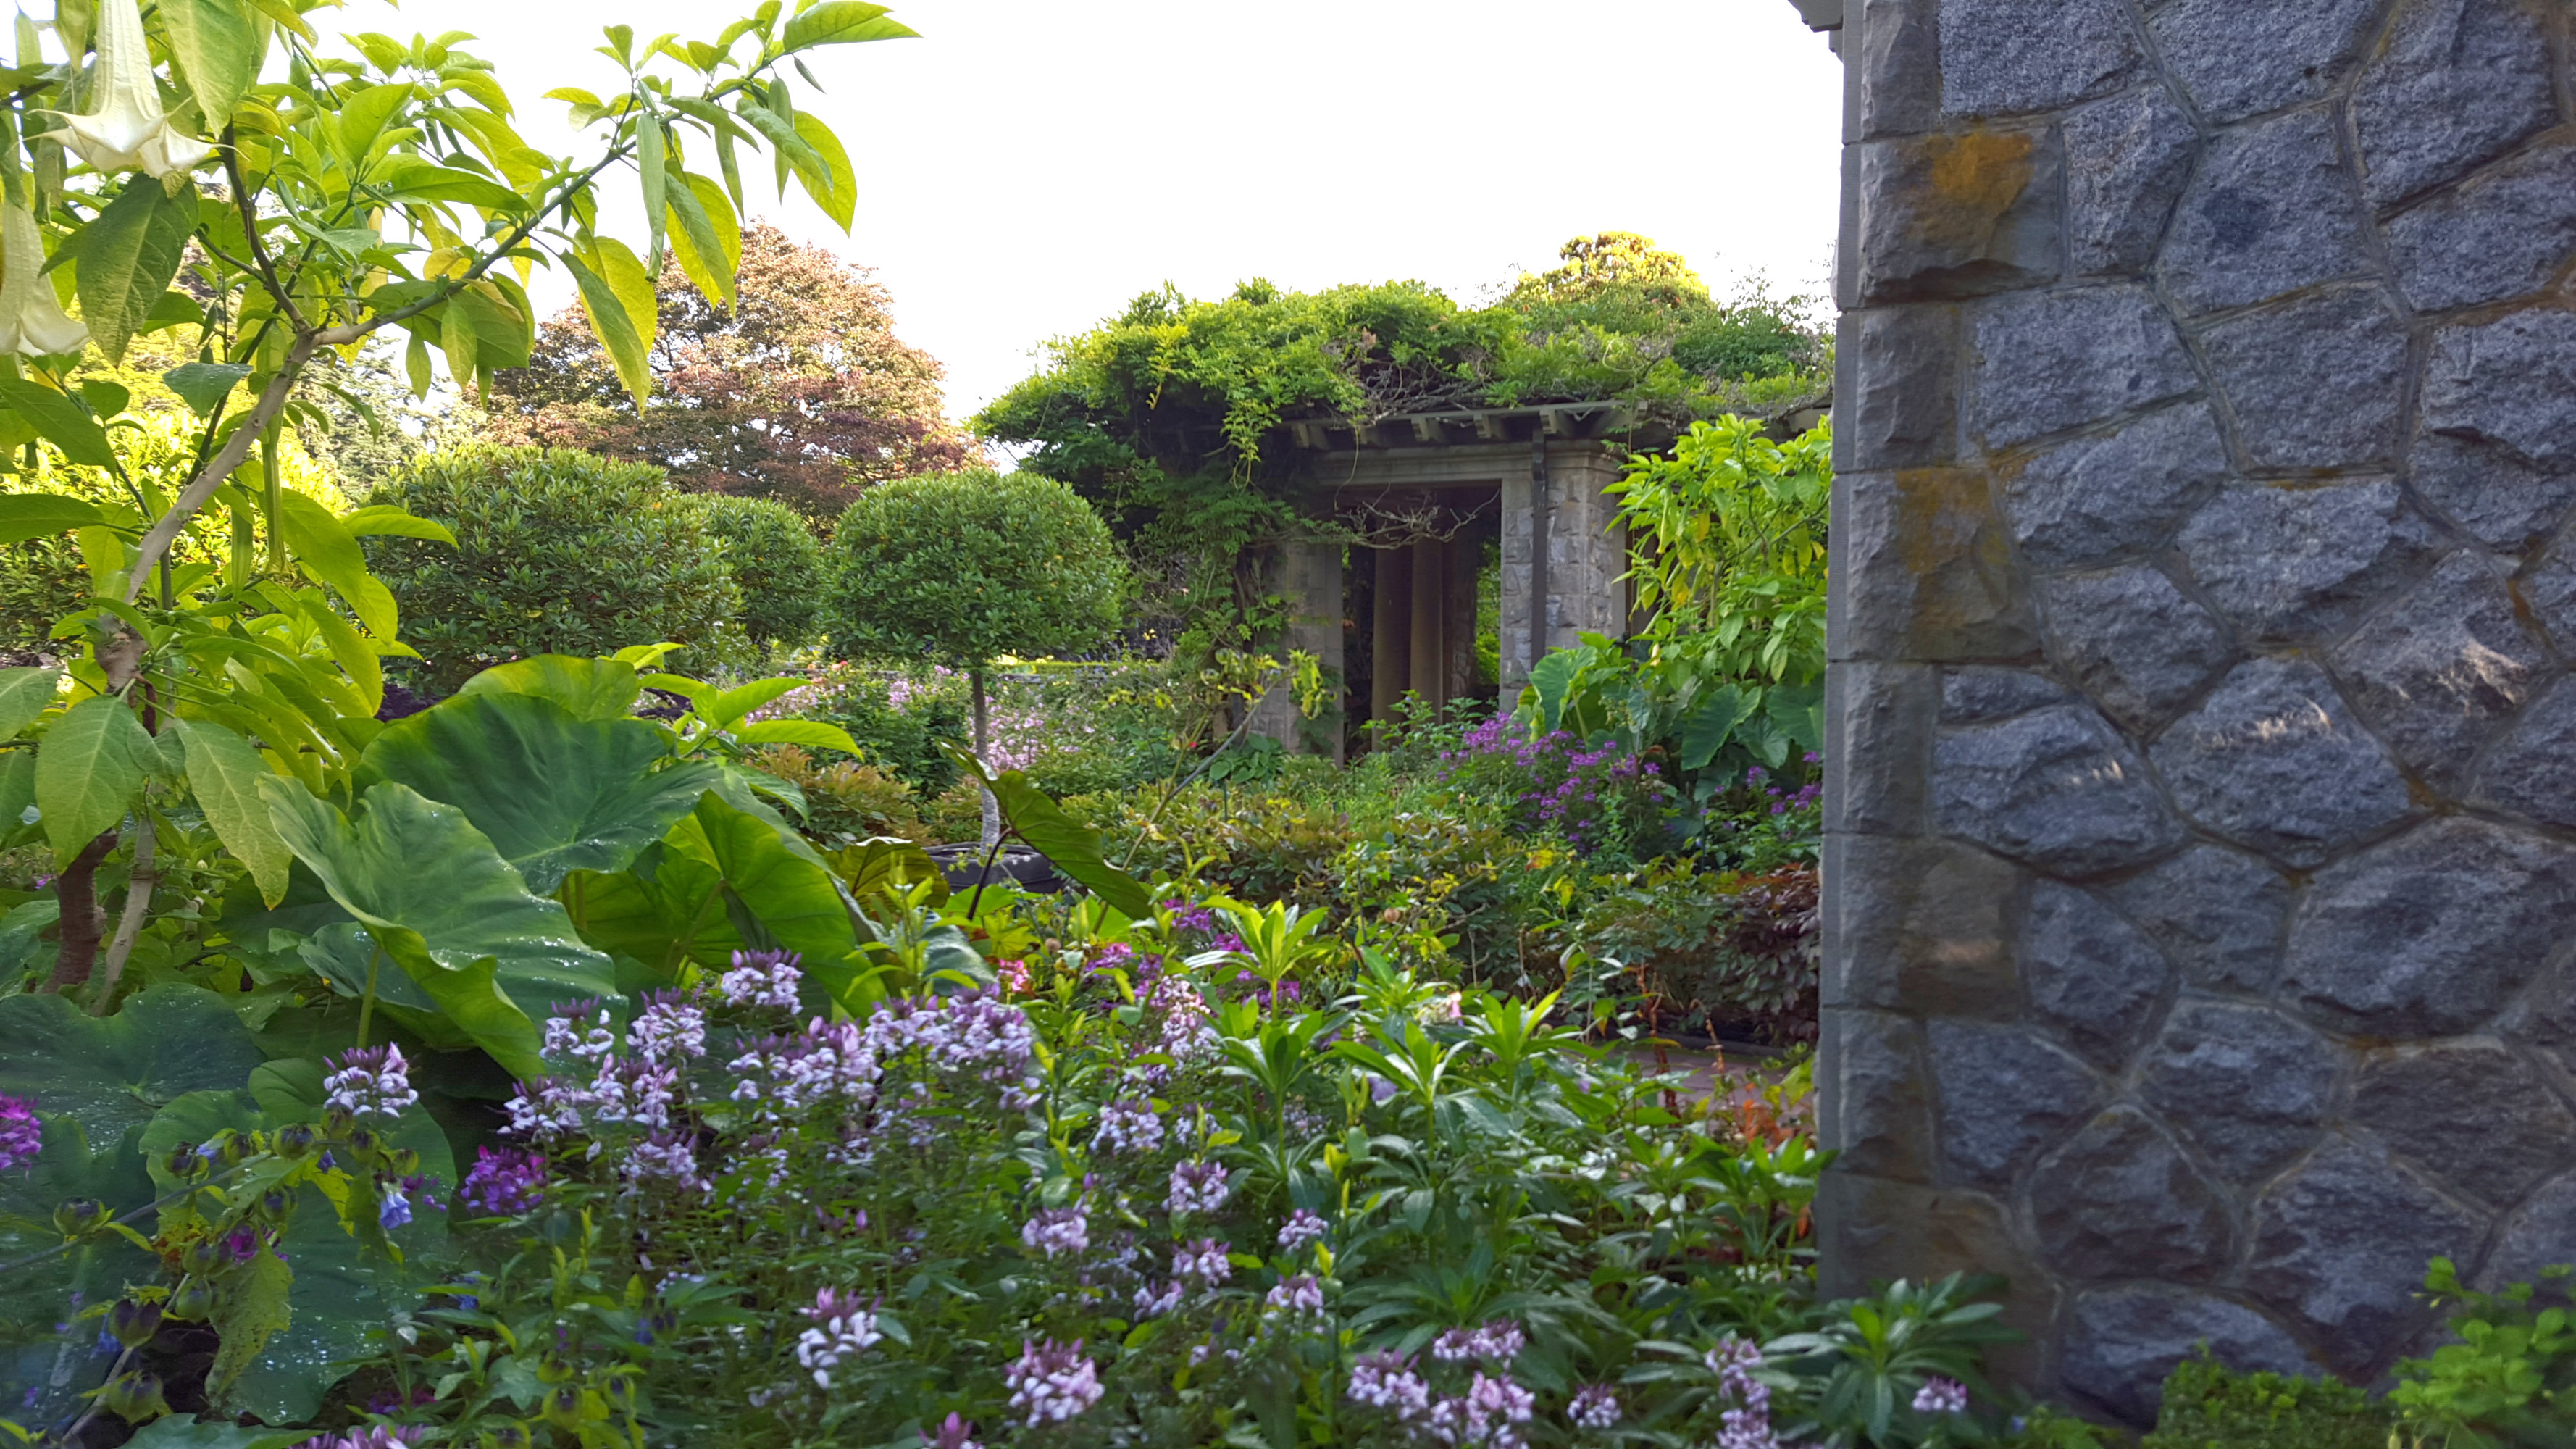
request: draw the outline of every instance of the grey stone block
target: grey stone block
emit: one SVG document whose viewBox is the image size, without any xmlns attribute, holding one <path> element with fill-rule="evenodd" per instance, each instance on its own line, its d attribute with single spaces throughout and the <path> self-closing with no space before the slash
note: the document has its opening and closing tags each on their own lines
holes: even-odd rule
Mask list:
<svg viewBox="0 0 2576 1449">
<path fill-rule="evenodd" d="M 2199 708 L 2173 725 L 2153 746 L 2153 757 L 2177 807 L 2191 820 L 2221 837 L 2294 865 L 2313 866 L 2398 824 L 2412 810 L 2408 787 L 2381 744 L 2358 725 L 2327 675 L 2310 662 L 2255 659 L 2236 667 Z"/>
<path fill-rule="evenodd" d="M 2562 538 L 2525 570 L 2516 583 L 2516 594 L 2528 604 L 2535 618 L 2556 643 L 2562 654 L 2576 652 L 2576 539 Z"/>
<path fill-rule="evenodd" d="M 2320 1034 L 2265 1007 L 2187 1000 L 2178 1003 L 2142 1071 L 2140 1095 L 2204 1154 L 2233 1186 L 2257 1185 L 2315 1142 L 2332 1108 L 2342 1057 Z"/>
<path fill-rule="evenodd" d="M 2133 751 L 2089 708 L 2062 705 L 2001 722 L 1947 732 L 1934 746 L 1933 781 L 1936 820 L 1943 831 L 2050 873 L 2077 878 L 2139 864 L 2170 852 L 2183 842 L 2183 830 Z"/>
<path fill-rule="evenodd" d="M 2424 431 L 2416 438 L 2411 457 L 2413 487 L 2422 499 L 2483 542 L 2505 552 L 2520 552 L 2542 535 L 2554 530 L 2576 502 L 2576 458 L 2549 468 L 2534 466 L 2504 447 Z"/>
<path fill-rule="evenodd" d="M 2381 207 L 2456 177 L 2558 121 L 2547 40 L 2534 10 L 2514 0 L 2406 0 L 2387 42 L 2365 65 L 2350 103 L 2369 197 Z"/>
<path fill-rule="evenodd" d="M 2433 1177 L 2494 1205 L 2511 1204 L 2539 1181 L 2576 1158 L 2576 1119 L 2521 1057 L 2493 1042 L 2469 1041 L 2417 1048 L 2394 1048 L 2375 1052 L 2365 1061 L 2352 1099 L 2351 1120 L 2375 1132 L 2391 1149 L 2427 1169 Z"/>
<path fill-rule="evenodd" d="M 2112 898 L 2125 914 L 2162 945 L 2189 985 L 2203 990 L 2253 994 L 2268 993 L 2277 975 L 2290 899 L 2289 888 L 2276 869 L 2256 858 L 2213 846 L 2197 846 L 2113 888 Z"/>
<path fill-rule="evenodd" d="M 1943 109 L 1950 116 L 1969 117 L 2052 110 L 2120 89 L 2142 71 L 2144 52 L 2121 6 L 2113 0 L 1941 0 L 1939 33 Z"/>
<path fill-rule="evenodd" d="M 1860 147 L 1860 298 L 1864 305 L 1964 298 L 2055 281 L 2063 269 L 2061 152 L 2052 132 L 1980 130 L 1869 142 Z"/>
<path fill-rule="evenodd" d="M 2066 1387 L 2093 1400 L 2126 1424 L 2143 1427 L 2154 1421 L 2160 1408 L 2162 1384 L 2173 1368 L 2205 1345 L 2214 1359 L 2237 1372 L 2314 1376 L 2318 1368 L 2293 1336 L 2266 1316 L 2234 1300 L 2203 1291 L 2156 1286 L 2124 1285 L 2086 1291 L 2074 1300 L 2067 1323 L 2062 1380 Z"/>
<path fill-rule="evenodd" d="M 2555 828 L 2576 830 L 2576 683 L 2563 678 L 2545 690 L 2480 765 L 2469 797 L 2472 803 L 2519 815 Z"/>
<path fill-rule="evenodd" d="M 1929 1182 L 1933 1156 L 1930 1110 L 1918 1028 L 1911 1020 L 1883 1013 L 1836 1008 L 1823 1013 L 1820 1042 L 1820 1133 L 1826 1145 L 1839 1150 L 1842 1170 L 1912 1182 Z"/>
<path fill-rule="evenodd" d="M 2380 0 L 2175 0 L 2155 12 L 2149 24 L 2168 70 L 2185 85 L 2202 114 L 2221 123 L 2324 98 L 2341 78 L 2360 48 L 2368 21 L 2381 9 Z"/>
<path fill-rule="evenodd" d="M 2453 817 L 2434 820 L 2319 874 L 2293 915 L 2282 989 L 2320 1018 L 2342 1029 L 2397 1040 L 2433 1038 L 2475 1030 L 2491 1018 L 2542 968 L 2576 905 L 2576 850 L 2483 820 Z"/>
<path fill-rule="evenodd" d="M 2233 407 L 2248 458 L 2255 469 L 2356 469 L 2386 462 L 2401 439 L 2407 333 L 2376 287 L 2340 287 L 2214 324 L 2202 339 L 2216 385 Z"/>
<path fill-rule="evenodd" d="M 2175 539 L 2194 576 L 2221 610 L 2243 631 L 2259 640 L 2300 641 L 2332 636 L 2345 630 L 2365 609 L 2428 571 L 2441 540 L 2428 523 L 2407 504 L 2401 488 L 2385 479 L 2301 488 L 2249 484 L 2224 490 L 2185 524 Z"/>
<path fill-rule="evenodd" d="M 1938 0 L 1861 0 L 1858 54 L 1847 57 L 1847 64 L 1857 64 L 1861 71 L 1859 133 L 1863 139 L 1926 131 L 1941 124 L 1937 18 Z"/>
<path fill-rule="evenodd" d="M 2089 1061 L 2114 1074 L 2123 1068 L 2162 1007 L 2173 976 L 2172 968 L 2155 943 L 2090 891 L 2045 880 L 2033 888 L 2022 935 L 2023 974 L 2035 1015 L 2055 1028 Z"/>
<path fill-rule="evenodd" d="M 2023 877 L 2018 869 L 1990 855 L 1954 842 L 1874 836 L 1828 837 L 1827 875 L 1835 882 L 1824 904 L 1838 949 L 1824 963 L 1822 994 L 1825 1007 L 1850 1005 L 1915 1014 L 2012 1019 L 2022 1011 L 2012 920 Z"/>
<path fill-rule="evenodd" d="M 2132 1107 L 2116 1106 L 2098 1116 L 2044 1162 L 2033 1177 L 2029 1194 L 2034 1222 L 2044 1253 L 2054 1268 L 2072 1279 L 2150 1278 L 2170 1282 L 2209 1281 L 2223 1272 L 2233 1253 L 2234 1228 L 2222 1196 L 2150 1117 Z"/>
<path fill-rule="evenodd" d="M 2026 1032 L 2006 1027 L 1936 1020 L 1927 1025 L 1931 1064 L 1939 1105 L 1939 1141 L 1952 1181 L 2001 1191 L 2049 1143 L 2095 1113 L 2104 1094 L 2098 1081 L 2074 1057 Z"/>
<path fill-rule="evenodd" d="M 2498 444 L 2543 467 L 2576 465 L 2576 314 L 2553 310 L 2525 310 L 2484 324 L 2441 329 L 2434 336 L 2423 388 L 2423 418 L 2426 429 L 2464 439 Z"/>
<path fill-rule="evenodd" d="M 2135 564 L 2102 572 L 2041 579 L 2036 590 L 2056 661 L 2120 724 L 2141 734 L 2154 732 L 2237 656 L 2224 627 L 2198 604 L 2186 597 L 2164 573 L 2149 565 Z"/>
<path fill-rule="evenodd" d="M 2482 1290 L 2493 1292 L 2517 1283 L 2538 1283 L 2545 1268 L 2576 1264 L 2576 1173 L 2569 1173 L 2546 1182 L 2504 1221 L 2489 1257 L 2474 1279 Z"/>
<path fill-rule="evenodd" d="M 1999 468 L 2006 514 L 2025 558 L 2037 569 L 2095 568 L 2160 545 L 2179 518 L 2231 474 L 2224 439 L 2207 403 L 2194 401 L 2159 410 L 2108 434 L 2080 437 Z"/>
<path fill-rule="evenodd" d="M 2557 969 L 2544 972 L 2525 995 L 2509 1010 L 2502 1024 L 2505 1035 L 2513 1042 L 2537 1050 L 2563 1085 L 2576 1081 L 2576 972 Z"/>
<path fill-rule="evenodd" d="M 1854 662 L 1829 671 L 1825 806 L 1828 828 L 1841 831 L 1913 833 L 1920 830 L 1924 819 L 1924 783 L 1931 739 L 1942 709 L 1942 686 L 1938 671 L 1929 666 Z"/>
<path fill-rule="evenodd" d="M 2402 763 L 2438 788 L 2451 789 L 2464 779 L 2477 752 L 2526 701 L 2547 661 L 2537 638 L 2518 618 L 2515 602 L 2486 554 L 2463 549 L 2442 562 L 2426 579 L 2335 647 L 2331 657 L 2357 711 L 2374 725 Z"/>
<path fill-rule="evenodd" d="M 2174 205 L 2189 177 L 2199 137 L 2189 118 L 2161 87 L 2096 101 L 2067 114 L 2061 128 L 2066 162 L 2068 264 L 2075 276 L 2126 275 L 2143 272 L 2152 260 Z"/>
<path fill-rule="evenodd" d="M 1941 721 L 1950 724 L 1980 723 L 2003 719 L 2051 705 L 2073 702 L 2073 697 L 2063 685 L 2045 675 L 2019 669 L 1990 666 L 1967 666 L 1946 671 L 1943 679 Z"/>
<path fill-rule="evenodd" d="M 2538 147 L 2509 158 L 2452 191 L 2435 196 L 2391 220 L 2385 231 L 2402 292 L 2417 311 L 2438 311 L 2490 303 L 2535 293 L 2547 285 L 2576 251 L 2576 145 Z"/>
<path fill-rule="evenodd" d="M 2367 270 L 2369 220 L 2355 179 L 2338 152 L 2333 123 L 2326 111 L 2311 109 L 2231 129 L 2211 141 L 2182 199 L 2159 254 L 2158 270 L 2170 294 L 2186 311 L 2203 312 L 2252 304 L 2321 282 L 2352 277 Z"/>
<path fill-rule="evenodd" d="M 2245 1281 L 2262 1300 L 2306 1327 L 2333 1367 L 2352 1375 L 2377 1369 L 2401 1349 L 2427 1312 L 2412 1297 L 2428 1260 L 2437 1255 L 2460 1259 L 2476 1247 L 2482 1224 L 2378 1154 L 2340 1142 L 2321 1152 L 2291 1178 L 2276 1186 L 2257 1208 L 2254 1252 Z"/>
<path fill-rule="evenodd" d="M 1823 1297 L 1844 1297 L 1873 1293 L 1876 1281 L 1902 1277 L 1916 1282 L 1933 1281 L 1954 1272 L 1995 1273 L 2016 1285 L 1996 1321 L 2024 1335 L 2026 1345 L 1998 1344 L 1986 1360 L 1989 1372 L 2006 1381 L 2040 1382 L 2058 1294 L 2051 1277 L 2018 1240 L 2008 1208 L 1982 1192 L 1926 1187 L 1843 1172 L 1838 1164 L 1823 1175 L 1817 1189 L 1818 1286 Z"/>
<path fill-rule="evenodd" d="M 1838 657 L 1960 662 L 2021 659 L 2038 653 L 2038 632 L 1986 474 L 1966 469 L 1927 468 L 1838 477 L 1833 547 L 1839 551 L 1840 612 L 1829 621 L 1829 646 Z"/>
<path fill-rule="evenodd" d="M 1956 357 L 1959 318 L 1955 306 L 1925 304 L 1873 309 L 1845 316 L 1842 353 L 1856 385 L 1838 390 L 1837 435 L 1850 428 L 1849 455 L 1837 461 L 1840 472 L 1921 467 L 1945 463 L 1956 457 Z"/>
<path fill-rule="evenodd" d="M 2200 383 L 2172 323 L 2150 292 L 2140 286 L 2115 285 L 2012 294 L 1977 305 L 1971 405 L 1977 435 L 1994 450 L 2104 420 L 2196 389 Z"/>
</svg>

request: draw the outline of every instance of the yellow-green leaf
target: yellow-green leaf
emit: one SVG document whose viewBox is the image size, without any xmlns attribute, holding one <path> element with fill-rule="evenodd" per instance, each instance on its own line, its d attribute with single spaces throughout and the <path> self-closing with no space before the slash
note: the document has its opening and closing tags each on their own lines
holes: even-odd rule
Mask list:
<svg viewBox="0 0 2576 1449">
<path fill-rule="evenodd" d="M 220 133 L 238 103 L 256 79 L 262 59 L 263 36 L 249 6 L 238 0 L 160 0 L 157 13 L 168 31 L 172 53 L 189 84 L 209 133 Z"/>
<path fill-rule="evenodd" d="M 95 837 L 121 823 L 157 759 L 157 744 L 120 698 L 97 694 L 73 706 L 47 733 L 38 751 L 34 799 L 59 862 L 66 863 Z"/>
<path fill-rule="evenodd" d="M 648 343 L 636 333 L 630 313 L 612 285 L 577 255 L 567 252 L 562 259 L 578 285 L 582 308 L 594 334 L 610 358 L 626 388 L 640 407 L 646 403 L 651 390 Z"/>
<path fill-rule="evenodd" d="M 266 903 L 273 907 L 284 898 L 293 858 L 276 830 L 257 783 L 274 773 L 247 740 L 227 727 L 210 721 L 172 720 L 184 747 L 190 787 L 210 826 L 228 850 L 244 862 Z"/>
<path fill-rule="evenodd" d="M 703 176 L 682 172 L 665 189 L 675 252 L 686 275 L 711 302 L 730 309 L 734 304 L 735 280 L 742 252 L 739 224 L 720 184 Z"/>
<path fill-rule="evenodd" d="M 790 19 L 781 37 L 782 54 L 789 54 L 822 45 L 864 42 L 895 38 L 917 38 L 917 33 L 898 23 L 884 18 L 890 7 L 861 0 L 825 0 Z"/>
<path fill-rule="evenodd" d="M 854 172 L 845 149 L 830 128 L 810 113 L 799 112 L 795 118 L 795 130 L 821 158 L 828 176 L 828 187 L 818 190 L 812 177 L 800 171 L 800 178 L 818 205 L 846 232 L 853 223 L 857 196 Z"/>
<path fill-rule="evenodd" d="M 11 739 L 55 702 L 62 670 L 49 668 L 11 668 L 0 671 L 0 741 Z M 13 827 L 16 821 L 0 819 L 0 832 Z"/>
</svg>

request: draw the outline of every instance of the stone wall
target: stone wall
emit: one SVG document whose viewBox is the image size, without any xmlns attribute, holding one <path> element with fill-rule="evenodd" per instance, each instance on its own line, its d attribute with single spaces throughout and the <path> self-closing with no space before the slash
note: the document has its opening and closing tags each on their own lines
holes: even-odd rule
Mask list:
<svg viewBox="0 0 2576 1449">
<path fill-rule="evenodd" d="M 2576 495 L 2576 153 L 2562 0 L 1849 0 L 1839 7 L 1848 82 L 1829 709 L 1824 1124 L 1843 1156 L 1822 1190 L 1820 1242 L 1832 1290 L 1974 1266 L 2012 1277 L 2011 1319 L 2031 1336 L 2004 1367 L 2029 1388 L 2135 1421 L 2152 1415 L 2156 1381 L 2197 1340 L 2240 1365 L 2374 1377 L 2426 1331 L 2413 1291 L 2436 1253 L 2490 1283 L 2576 1256 L 2576 686 L 2576 541 L 2564 532 Z"/>
</svg>

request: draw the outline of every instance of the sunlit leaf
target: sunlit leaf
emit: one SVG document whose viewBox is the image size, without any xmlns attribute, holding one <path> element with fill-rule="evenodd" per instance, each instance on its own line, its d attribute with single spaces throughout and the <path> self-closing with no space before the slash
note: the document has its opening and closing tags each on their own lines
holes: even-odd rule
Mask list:
<svg viewBox="0 0 2576 1449">
<path fill-rule="evenodd" d="M 120 825 L 148 775 L 159 764 L 157 744 L 122 700 L 113 696 L 93 696 L 74 705 L 48 731 L 36 756 L 35 799 L 58 860 L 65 862 L 101 834 Z"/>
<path fill-rule="evenodd" d="M 170 725 L 184 745 L 190 789 L 218 838 L 248 868 L 266 903 L 273 907 L 284 898 L 292 859 L 271 821 L 268 806 L 259 793 L 258 782 L 275 774 L 244 737 L 217 723 L 176 719 Z"/>
</svg>

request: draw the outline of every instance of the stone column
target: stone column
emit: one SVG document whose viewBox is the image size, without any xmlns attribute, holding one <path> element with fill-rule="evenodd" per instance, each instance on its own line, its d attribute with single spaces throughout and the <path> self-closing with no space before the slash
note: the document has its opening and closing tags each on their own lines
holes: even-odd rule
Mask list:
<svg viewBox="0 0 2576 1449">
<path fill-rule="evenodd" d="M 2509 0 L 1845 0 L 1847 90 L 1827 787 L 1823 1131 L 1842 1156 L 1824 1184 L 1818 1224 L 1830 1291 L 1975 1267 L 2012 1277 L 2010 1320 L 2032 1337 L 2003 1367 L 2029 1389 L 2143 1424 L 2163 1374 L 2199 1340 L 2236 1366 L 2374 1378 L 2428 1329 L 2412 1293 L 2435 1254 L 2491 1285 L 2576 1259 L 2576 980 L 2576 679 L 2576 544 L 2562 532 L 2576 501 L 2576 146 L 2569 141 L 2568 4 Z"/>
<path fill-rule="evenodd" d="M 1315 752 L 1341 758 L 1339 689 L 1344 670 L 1342 544 L 1301 542 L 1280 545 L 1275 565 L 1278 591 L 1291 601 L 1291 616 L 1273 648 L 1284 664 L 1292 650 L 1316 655 L 1335 701 L 1325 717 L 1307 721 L 1297 713 L 1294 697 L 1285 685 L 1272 689 L 1256 706 L 1251 730 L 1277 740 L 1291 752 Z"/>
</svg>

